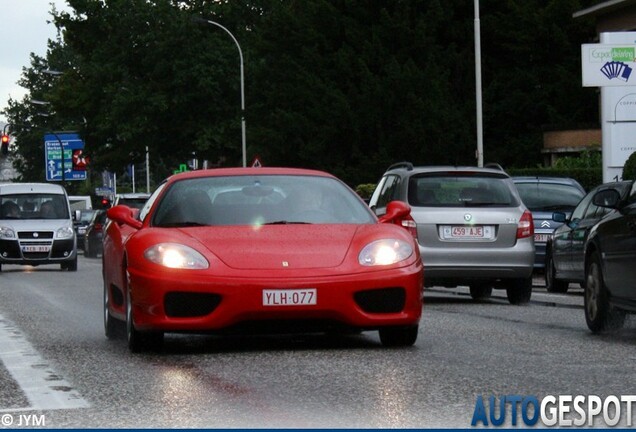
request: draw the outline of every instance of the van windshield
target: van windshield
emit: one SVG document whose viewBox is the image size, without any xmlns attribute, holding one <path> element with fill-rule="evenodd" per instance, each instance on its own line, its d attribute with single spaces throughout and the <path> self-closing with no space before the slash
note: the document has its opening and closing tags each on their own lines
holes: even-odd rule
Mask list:
<svg viewBox="0 0 636 432">
<path fill-rule="evenodd" d="M 0 218 L 5 219 L 70 219 L 68 205 L 64 195 L 56 194 L 30 194 L 22 194 L 4 195 L 0 196 Z"/>
</svg>

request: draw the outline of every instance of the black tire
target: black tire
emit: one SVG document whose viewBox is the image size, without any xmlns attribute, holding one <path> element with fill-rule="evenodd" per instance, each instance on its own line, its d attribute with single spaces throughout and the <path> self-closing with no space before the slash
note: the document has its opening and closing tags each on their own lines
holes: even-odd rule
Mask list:
<svg viewBox="0 0 636 432">
<path fill-rule="evenodd" d="M 546 259 L 545 275 L 545 279 L 546 287 L 547 291 L 551 293 L 567 293 L 569 286 L 569 281 L 560 280 L 556 278 L 556 271 L 554 266 L 554 262 L 551 255 L 548 255 Z"/>
<path fill-rule="evenodd" d="M 486 283 L 476 283 L 469 286 L 471 298 L 476 301 L 486 300 L 490 298 L 492 293 L 492 286 Z"/>
<path fill-rule="evenodd" d="M 73 260 L 70 260 L 63 263 L 62 262 L 60 266 L 62 270 L 73 271 L 73 272 L 77 271 L 77 255 L 76 255 Z"/>
<path fill-rule="evenodd" d="M 93 258 L 96 257 L 96 254 L 92 245 L 90 241 L 86 241 L 85 244 L 85 251 L 84 253 L 85 257 Z"/>
<path fill-rule="evenodd" d="M 523 278 L 511 280 L 507 289 L 507 297 L 510 303 L 514 305 L 520 305 L 527 304 L 530 300 L 532 292 L 532 277 L 527 278 Z"/>
<path fill-rule="evenodd" d="M 112 317 L 109 310 L 110 295 L 106 284 L 104 284 L 103 296 L 104 318 L 104 322 L 105 336 L 111 340 L 120 338 L 123 334 L 122 328 L 124 323 Z"/>
<path fill-rule="evenodd" d="M 137 330 L 134 325 L 134 315 L 131 300 L 130 292 L 128 289 L 126 304 L 126 332 L 128 347 L 132 353 L 139 353 L 147 350 L 157 352 L 161 350 L 163 343 L 163 332 L 142 332 Z"/>
<path fill-rule="evenodd" d="M 386 347 L 404 347 L 411 346 L 416 342 L 419 330 L 419 325 L 413 326 L 398 326 L 383 328 L 379 330 L 379 335 L 382 345 Z"/>
<path fill-rule="evenodd" d="M 623 327 L 625 319 L 625 312 L 612 307 L 609 302 L 609 296 L 604 281 L 600 257 L 596 252 L 586 263 L 586 281 L 584 291 L 584 306 L 586 322 L 589 329 L 594 333 L 600 333 L 605 331 L 616 330 Z"/>
</svg>

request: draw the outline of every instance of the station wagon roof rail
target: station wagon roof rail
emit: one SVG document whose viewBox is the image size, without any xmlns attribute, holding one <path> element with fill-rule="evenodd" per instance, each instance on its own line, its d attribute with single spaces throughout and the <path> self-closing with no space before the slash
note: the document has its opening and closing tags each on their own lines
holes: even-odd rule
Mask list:
<svg viewBox="0 0 636 432">
<path fill-rule="evenodd" d="M 409 171 L 413 170 L 414 167 L 412 163 L 411 162 L 404 161 L 396 163 L 395 163 L 388 167 L 387 171 L 394 169 L 401 168 L 405 168 Z"/>
</svg>

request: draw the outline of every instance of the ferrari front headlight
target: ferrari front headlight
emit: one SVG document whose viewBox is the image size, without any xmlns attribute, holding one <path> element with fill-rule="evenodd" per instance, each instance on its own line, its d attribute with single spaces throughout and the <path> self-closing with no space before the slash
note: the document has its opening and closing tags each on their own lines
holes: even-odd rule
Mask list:
<svg viewBox="0 0 636 432">
<path fill-rule="evenodd" d="M 191 247 L 175 243 L 161 243 L 148 248 L 144 253 L 145 258 L 152 262 L 169 268 L 182 269 L 207 269 L 209 264 L 205 257 Z"/>
<path fill-rule="evenodd" d="M 413 249 L 411 245 L 403 240 L 395 239 L 382 239 L 370 243 L 362 249 L 359 255 L 359 263 L 364 266 L 381 266 L 394 264 L 407 259 L 413 254 Z"/>
</svg>

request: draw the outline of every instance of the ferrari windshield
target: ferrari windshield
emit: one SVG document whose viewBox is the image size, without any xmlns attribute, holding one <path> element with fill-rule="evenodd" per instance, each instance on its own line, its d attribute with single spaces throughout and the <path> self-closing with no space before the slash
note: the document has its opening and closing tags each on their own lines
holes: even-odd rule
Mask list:
<svg viewBox="0 0 636 432">
<path fill-rule="evenodd" d="M 249 176 L 237 175 L 235 176 L 214 176 L 180 180 L 167 189 L 157 205 L 152 221 L 152 226 L 173 227 L 218 225 L 252 225 L 308 223 L 327 224 L 351 224 L 374 223 L 375 218 L 366 205 L 357 196 L 354 192 L 337 179 L 318 176 L 284 175 L 269 175 Z"/>
</svg>

